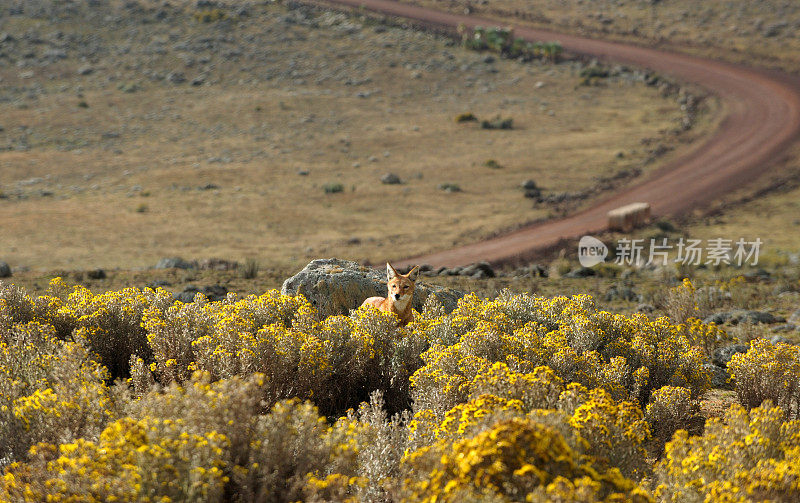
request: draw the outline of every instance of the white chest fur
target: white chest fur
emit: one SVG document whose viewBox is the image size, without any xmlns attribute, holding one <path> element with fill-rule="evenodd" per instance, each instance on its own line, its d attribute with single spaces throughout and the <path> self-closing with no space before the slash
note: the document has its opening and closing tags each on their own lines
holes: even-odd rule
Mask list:
<svg viewBox="0 0 800 503">
<path fill-rule="evenodd" d="M 393 304 L 395 308 L 398 312 L 404 312 L 408 305 L 412 297 L 413 296 L 409 294 L 405 294 L 400 297 L 400 299 L 394 301 Z"/>
</svg>

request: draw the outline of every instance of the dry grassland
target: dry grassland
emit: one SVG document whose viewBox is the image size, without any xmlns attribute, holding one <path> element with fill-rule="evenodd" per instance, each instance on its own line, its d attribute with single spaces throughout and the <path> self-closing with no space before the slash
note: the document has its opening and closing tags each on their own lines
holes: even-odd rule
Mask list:
<svg viewBox="0 0 800 503">
<path fill-rule="evenodd" d="M 468 51 L 443 38 L 344 15 L 274 5 L 224 9 L 228 20 L 200 23 L 192 6 L 155 8 L 121 3 L 39 15 L 34 10 L 0 18 L 0 32 L 10 35 L 1 45 L 0 138 L 0 215 L 0 257 L 15 267 L 79 269 L 93 267 L 133 268 L 153 265 L 161 256 L 248 258 L 292 268 L 320 256 L 339 256 L 375 262 L 467 242 L 563 211 L 557 204 L 535 204 L 524 196 L 519 184 L 533 178 L 546 195 L 591 191 L 600 177 L 653 168 L 713 128 L 717 110 L 711 99 L 694 129 L 676 136 L 683 114 L 675 96 L 666 97 L 631 71 L 606 79 L 597 86 L 579 86 L 582 63 L 569 61 L 556 65 L 503 60 Z M 487 131 L 474 123 L 456 124 L 454 116 L 469 111 L 481 118 L 512 117 L 513 131 Z M 381 184 L 382 175 L 393 173 L 403 181 L 398 185 Z M 442 192 L 440 184 L 457 184 L 462 192 Z M 342 193 L 326 193 L 324 186 L 341 184 Z M 498 161 L 500 170 L 484 166 L 489 158 Z"/>
</svg>

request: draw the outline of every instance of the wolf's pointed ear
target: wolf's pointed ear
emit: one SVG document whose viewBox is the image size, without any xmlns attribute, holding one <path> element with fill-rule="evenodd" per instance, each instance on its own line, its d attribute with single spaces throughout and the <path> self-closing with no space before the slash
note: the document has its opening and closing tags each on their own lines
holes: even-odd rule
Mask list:
<svg viewBox="0 0 800 503">
<path fill-rule="evenodd" d="M 399 275 L 396 270 L 392 267 L 390 263 L 387 262 L 387 280 L 391 280 L 395 278 L 395 277 Z"/>
<path fill-rule="evenodd" d="M 412 281 L 416 281 L 419 275 L 419 266 L 417 265 L 408 272 L 405 276 L 407 278 L 411 280 Z"/>
</svg>

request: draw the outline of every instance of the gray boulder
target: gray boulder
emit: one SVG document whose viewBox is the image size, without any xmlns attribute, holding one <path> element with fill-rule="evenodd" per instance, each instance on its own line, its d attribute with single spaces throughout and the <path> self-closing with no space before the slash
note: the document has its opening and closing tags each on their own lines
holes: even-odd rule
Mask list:
<svg viewBox="0 0 800 503">
<path fill-rule="evenodd" d="M 800 309 L 798 309 L 793 312 L 789 317 L 787 321 L 789 324 L 796 325 L 800 325 Z"/>
<path fill-rule="evenodd" d="M 172 268 L 185 269 L 190 269 L 195 268 L 196 265 L 194 263 L 188 262 L 179 257 L 170 257 L 168 258 L 163 258 L 156 264 L 155 269 L 168 269 Z"/>
<path fill-rule="evenodd" d="M 203 293 L 211 302 L 221 301 L 226 298 L 228 291 L 226 287 L 221 285 L 211 285 L 200 288 L 193 285 L 187 285 L 182 292 L 174 294 L 174 299 L 186 303 L 193 303 L 197 293 Z"/>
<path fill-rule="evenodd" d="M 727 368 L 728 364 L 735 354 L 744 353 L 748 352 L 749 346 L 744 344 L 733 344 L 725 347 L 717 348 L 712 355 L 712 360 L 714 364 L 720 367 Z"/>
<path fill-rule="evenodd" d="M 567 273 L 564 277 L 569 278 L 583 278 L 591 276 L 595 276 L 597 274 L 595 270 L 590 268 L 585 267 L 581 267 L 571 271 Z"/>
<path fill-rule="evenodd" d="M 748 323 L 762 323 L 769 324 L 787 321 L 781 317 L 777 317 L 768 312 L 747 310 L 734 310 L 730 311 L 717 313 L 708 317 L 703 320 L 704 323 L 712 323 L 721 324 L 729 321 L 731 324 Z"/>
<path fill-rule="evenodd" d="M 366 298 L 374 296 L 383 296 L 387 294 L 385 270 L 378 270 L 363 266 L 355 262 L 333 258 L 313 260 L 301 271 L 284 281 L 280 292 L 285 295 L 303 294 L 317 310 L 320 317 L 348 314 L 350 310 L 358 308 Z M 446 312 L 451 312 L 457 305 L 458 299 L 464 296 L 464 292 L 434 285 L 428 285 L 417 280 L 412 307 L 420 312 L 429 295 L 434 294 Z"/>
<path fill-rule="evenodd" d="M 12 276 L 12 272 L 10 267 L 6 262 L 2 261 L 0 261 L 0 278 L 5 278 L 10 277 Z"/>
</svg>

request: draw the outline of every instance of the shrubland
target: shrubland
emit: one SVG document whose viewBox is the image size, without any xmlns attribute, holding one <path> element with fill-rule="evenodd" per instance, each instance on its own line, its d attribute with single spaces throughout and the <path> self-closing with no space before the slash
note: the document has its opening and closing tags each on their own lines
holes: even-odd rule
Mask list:
<svg viewBox="0 0 800 503">
<path fill-rule="evenodd" d="M 684 322 L 602 311 L 588 295 L 549 298 L 505 292 L 490 300 L 469 294 L 448 314 L 432 296 L 410 325 L 398 328 L 394 316 L 366 308 L 322 320 L 305 298 L 285 296 L 275 291 L 211 303 L 199 293 L 193 304 L 176 302 L 163 290 L 133 288 L 96 295 L 55 279 L 46 293 L 35 297 L 10 284 L 0 285 L 0 500 L 9 501 L 676 501 L 763 499 L 789 501 L 797 496 L 797 377 L 798 355 L 795 346 L 753 341 L 748 352 L 734 357 L 729 368 L 739 401 L 719 418 L 704 418 L 699 403 L 711 385 L 703 363 L 722 329 L 691 318 Z M 673 292 L 675 309 L 696 291 L 689 281 Z"/>
</svg>

